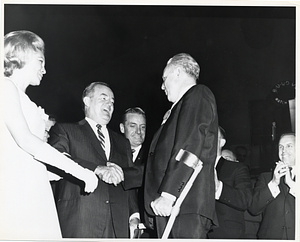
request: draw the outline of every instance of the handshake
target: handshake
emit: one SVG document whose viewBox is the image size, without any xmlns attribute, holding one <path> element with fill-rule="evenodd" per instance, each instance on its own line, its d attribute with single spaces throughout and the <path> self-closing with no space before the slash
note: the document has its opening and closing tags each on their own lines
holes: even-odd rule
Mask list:
<svg viewBox="0 0 300 242">
<path fill-rule="evenodd" d="M 122 181 L 124 181 L 124 174 L 122 168 L 116 164 L 115 163 L 107 162 L 107 166 L 98 166 L 95 170 L 95 174 L 103 181 L 109 184 L 113 184 L 116 186 Z"/>
</svg>

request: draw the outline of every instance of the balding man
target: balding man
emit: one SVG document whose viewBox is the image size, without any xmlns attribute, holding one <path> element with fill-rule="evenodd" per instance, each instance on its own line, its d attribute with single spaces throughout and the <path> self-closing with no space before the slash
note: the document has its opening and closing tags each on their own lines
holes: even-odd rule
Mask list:
<svg viewBox="0 0 300 242">
<path fill-rule="evenodd" d="M 278 150 L 279 159 L 273 172 L 269 172 L 263 173 L 259 176 L 254 189 L 253 201 L 249 211 L 255 215 L 262 214 L 262 219 L 258 234 L 258 239 L 274 239 L 295 240 L 295 191 L 296 187 L 295 176 L 295 133 L 286 133 L 281 136 L 279 141 Z"/>
</svg>

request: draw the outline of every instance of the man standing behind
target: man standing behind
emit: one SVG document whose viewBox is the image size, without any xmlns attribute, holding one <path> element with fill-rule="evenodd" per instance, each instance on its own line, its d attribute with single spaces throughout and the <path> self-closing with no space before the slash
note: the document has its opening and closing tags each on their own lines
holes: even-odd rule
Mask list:
<svg viewBox="0 0 300 242">
<path fill-rule="evenodd" d="M 208 234 L 208 238 L 213 239 L 241 239 L 245 237 L 245 229 L 244 212 L 250 207 L 252 200 L 252 185 L 248 168 L 245 164 L 228 160 L 227 160 L 221 156 L 221 150 L 226 142 L 226 135 L 224 129 L 219 126 L 218 143 L 218 150 L 216 162 L 215 183 L 216 181 L 216 192 L 215 196 L 216 200 L 216 212 L 219 224 L 219 227 L 211 230 Z"/>
<path fill-rule="evenodd" d="M 263 173 L 259 176 L 254 189 L 253 201 L 249 210 L 253 215 L 262 214 L 262 219 L 258 234 L 258 239 L 272 239 L 295 240 L 295 191 L 296 187 L 295 176 L 295 133 L 285 133 L 280 138 L 278 147 L 279 151 L 279 159 L 273 172 L 269 172 Z"/>
<path fill-rule="evenodd" d="M 120 130 L 125 136 L 129 141 L 131 146 L 132 156 L 133 161 L 136 166 L 140 165 L 145 163 L 143 159 L 142 159 L 144 152 L 144 147 L 142 147 L 143 142 L 144 143 L 146 132 L 146 117 L 145 113 L 141 108 L 137 107 L 133 108 L 130 108 L 126 110 L 122 118 L 122 123 L 120 123 Z M 141 176 L 140 182 L 142 182 L 142 178 Z"/>
<path fill-rule="evenodd" d="M 125 173 L 124 175 L 125 179 L 124 183 L 132 182 L 136 184 L 135 194 L 135 198 L 139 206 L 139 213 L 137 217 L 135 215 L 130 221 L 132 230 L 136 229 L 137 224 L 141 221 L 141 215 L 143 219 L 144 208 L 143 205 L 143 193 L 141 189 L 143 179 L 143 175 L 145 160 L 144 160 L 147 154 L 143 145 L 145 139 L 146 131 L 146 116 L 144 111 L 138 107 L 133 108 L 128 108 L 125 112 L 122 118 L 122 122 L 120 124 L 120 130 L 130 142 L 132 154 L 132 158 L 134 165 L 135 169 L 125 169 Z M 133 220 L 138 218 L 138 222 Z M 131 176 L 129 177 L 129 173 Z"/>
<path fill-rule="evenodd" d="M 68 238 L 129 238 L 129 216 L 133 213 L 137 211 L 137 203 L 135 207 L 130 198 L 131 193 L 124 190 L 120 182 L 125 179 L 121 167 L 128 167 L 132 165 L 130 144 L 126 138 L 119 134 L 110 130 L 107 126 L 111 119 L 114 108 L 114 95 L 107 83 L 95 82 L 87 86 L 83 93 L 82 98 L 84 104 L 85 118 L 78 123 L 70 124 L 61 124 L 57 123 L 51 130 L 49 143 L 61 152 L 65 153 L 82 166 L 94 171 L 98 176 L 100 180 L 97 188 L 92 194 L 84 194 L 80 188 L 71 177 L 65 176 L 57 185 L 57 208 L 63 237 Z"/>
<path fill-rule="evenodd" d="M 192 153 L 200 159 L 203 163 L 203 167 L 192 187 L 182 204 L 179 214 L 176 219 L 170 234 L 170 238 L 207 238 L 207 232 L 215 222 L 215 202 L 214 165 L 217 151 L 218 127 L 217 109 L 214 96 L 210 90 L 204 85 L 196 85 L 199 76 L 200 68 L 198 64 L 189 54 L 182 53 L 176 55 L 168 61 L 162 76 L 163 82 L 161 87 L 167 96 L 168 100 L 174 104 L 164 117 L 163 123 L 154 136 L 150 147 L 145 176 L 145 208 L 148 214 L 155 218 L 155 227 L 159 238 L 161 238 L 167 223 L 173 204 L 178 197 L 193 171 L 193 168 L 175 159 L 179 151 L 182 149 Z"/>
</svg>

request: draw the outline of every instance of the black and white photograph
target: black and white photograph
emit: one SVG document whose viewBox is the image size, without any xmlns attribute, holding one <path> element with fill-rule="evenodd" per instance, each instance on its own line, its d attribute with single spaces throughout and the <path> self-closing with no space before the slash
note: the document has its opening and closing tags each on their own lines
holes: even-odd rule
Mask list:
<svg viewBox="0 0 300 242">
<path fill-rule="evenodd" d="M 0 240 L 58 241 L 67 240 L 137 239 L 144 240 L 169 239 L 201 239 L 206 241 L 299 240 L 299 201 L 295 199 L 298 193 L 296 179 L 299 169 L 296 165 L 296 85 L 298 58 L 297 31 L 300 2 L 296 1 L 152 1 L 128 2 L 80 1 L 23 1 L 1 0 L 1 31 L 2 35 L 0 52 L 4 62 L 0 93 L 1 128 L 0 183 Z"/>
</svg>

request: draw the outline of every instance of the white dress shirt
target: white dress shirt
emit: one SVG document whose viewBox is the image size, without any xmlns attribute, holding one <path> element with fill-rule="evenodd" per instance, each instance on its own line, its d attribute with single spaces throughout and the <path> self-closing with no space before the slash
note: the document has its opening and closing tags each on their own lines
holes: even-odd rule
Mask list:
<svg viewBox="0 0 300 242">
<path fill-rule="evenodd" d="M 111 144 L 110 145 L 110 140 L 108 131 L 106 125 L 100 125 L 102 126 L 101 130 L 105 138 L 105 153 L 108 160 L 109 160 Z M 96 127 L 97 123 L 93 120 L 87 117 L 85 117 L 86 121 L 88 122 L 95 134 L 98 139 L 100 140 L 98 136 L 98 128 Z"/>
<path fill-rule="evenodd" d="M 142 146 L 143 145 L 139 145 L 139 146 L 135 148 L 131 148 L 135 150 L 134 151 L 132 154 L 133 158 L 132 156 L 132 159 L 134 163 L 135 161 Z"/>
<path fill-rule="evenodd" d="M 223 182 L 219 180 L 220 183 L 219 184 L 218 188 L 216 188 L 215 193 L 215 199 L 218 200 L 219 200 L 220 197 L 222 192 L 223 186 Z M 219 161 L 219 160 L 221 157 L 221 155 L 219 155 L 218 157 L 217 155 L 216 161 L 214 167 L 215 170 L 217 165 Z"/>
</svg>

